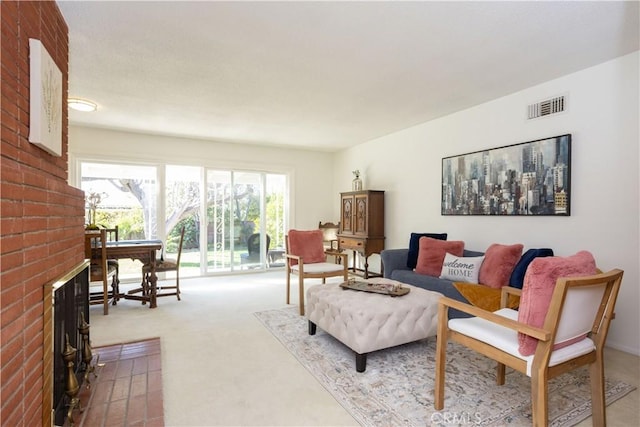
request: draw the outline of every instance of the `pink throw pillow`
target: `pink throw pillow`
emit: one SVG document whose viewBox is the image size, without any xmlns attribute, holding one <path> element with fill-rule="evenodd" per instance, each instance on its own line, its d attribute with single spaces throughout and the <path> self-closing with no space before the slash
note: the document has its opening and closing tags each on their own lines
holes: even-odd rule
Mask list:
<svg viewBox="0 0 640 427">
<path fill-rule="evenodd" d="M 506 245 L 496 244 L 492 244 L 485 253 L 485 258 L 479 273 L 479 283 L 486 285 L 493 288 L 500 288 L 509 284 L 509 280 L 512 273 L 522 254 L 523 248 L 523 244 Z"/>
<path fill-rule="evenodd" d="M 419 250 L 417 262 L 415 269 L 416 273 L 439 277 L 441 272 L 446 253 L 450 253 L 455 256 L 462 257 L 464 250 L 464 241 L 447 241 L 426 237 L 421 237 L 419 241 Z"/>
<path fill-rule="evenodd" d="M 288 237 L 290 254 L 302 257 L 304 263 L 311 263 L 326 262 L 326 255 L 324 251 L 323 236 L 322 230 L 289 230 Z M 291 265 L 297 265 L 297 260 L 291 260 Z"/>
<path fill-rule="evenodd" d="M 525 275 L 518 316 L 518 321 L 536 327 L 542 327 L 544 323 L 558 278 L 589 276 L 597 273 L 596 263 L 591 253 L 587 251 L 581 251 L 572 256 L 566 257 L 539 257 L 534 259 L 528 267 Z M 519 344 L 519 352 L 524 356 L 534 355 L 539 340 L 519 332 L 518 336 Z M 571 344 L 571 342 L 555 343 L 554 349 Z"/>
</svg>

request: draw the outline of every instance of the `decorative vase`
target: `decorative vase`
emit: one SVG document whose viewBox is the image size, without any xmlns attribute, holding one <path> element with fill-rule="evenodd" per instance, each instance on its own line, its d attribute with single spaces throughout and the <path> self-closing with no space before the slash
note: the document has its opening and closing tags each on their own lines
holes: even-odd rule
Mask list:
<svg viewBox="0 0 640 427">
<path fill-rule="evenodd" d="M 96 209 L 94 208 L 90 208 L 89 211 L 89 224 L 86 225 L 86 230 L 95 230 L 99 229 L 99 228 L 96 223 Z"/>
<path fill-rule="evenodd" d="M 360 177 L 360 172 L 357 168 L 356 170 L 352 171 L 352 173 L 354 176 L 354 178 L 352 182 L 352 191 L 360 191 L 363 189 L 363 185 L 362 181 Z"/>
<path fill-rule="evenodd" d="M 363 188 L 363 184 L 362 180 L 359 176 L 355 176 L 357 177 L 353 179 L 352 184 L 352 191 L 361 191 Z"/>
</svg>

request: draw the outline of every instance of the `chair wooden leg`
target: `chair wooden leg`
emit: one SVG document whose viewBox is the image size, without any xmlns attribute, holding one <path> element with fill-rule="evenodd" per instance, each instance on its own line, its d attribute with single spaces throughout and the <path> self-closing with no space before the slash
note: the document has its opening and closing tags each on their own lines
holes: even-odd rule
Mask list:
<svg viewBox="0 0 640 427">
<path fill-rule="evenodd" d="M 148 294 L 150 277 L 149 273 L 146 273 L 144 276 L 142 284 L 142 296 L 147 296 Z"/>
<path fill-rule="evenodd" d="M 181 299 L 180 295 L 179 280 L 179 273 L 180 272 L 176 271 L 176 295 L 178 300 L 180 301 Z"/>
<path fill-rule="evenodd" d="M 111 304 L 115 306 L 117 303 L 118 299 L 119 287 L 115 275 L 112 280 L 111 289 L 112 287 L 112 297 Z"/>
<path fill-rule="evenodd" d="M 502 363 L 498 363 L 496 367 L 496 384 L 499 385 L 504 385 L 505 381 L 505 371 L 506 366 Z"/>
<path fill-rule="evenodd" d="M 103 315 L 108 315 L 109 309 L 108 287 L 108 281 L 106 277 L 103 280 Z"/>
<path fill-rule="evenodd" d="M 291 275 L 289 271 L 287 271 L 286 274 L 286 303 L 287 305 L 290 304 L 290 275 Z"/>
<path fill-rule="evenodd" d="M 603 361 L 600 355 L 598 356 L 595 362 L 589 365 L 589 371 L 591 387 L 592 409 L 592 424 L 595 426 L 606 426 L 606 415 L 604 389 L 604 376 Z"/>
<path fill-rule="evenodd" d="M 120 298 L 119 283 L 120 283 L 119 276 L 119 264 L 116 263 L 116 272 L 114 277 L 112 286 L 114 287 L 114 298 L 113 305 L 116 305 Z"/>
<path fill-rule="evenodd" d="M 149 277 L 148 273 L 144 273 L 143 275 L 143 279 L 141 285 L 141 294 L 144 298 L 145 297 L 147 296 L 148 292 L 147 292 L 149 284 Z M 146 301 L 143 300 L 141 303 L 142 305 L 146 305 Z"/>
<path fill-rule="evenodd" d="M 434 398 L 434 406 L 436 410 L 442 410 L 444 407 L 444 394 L 445 374 L 446 352 L 448 336 L 448 327 L 447 323 L 448 311 L 447 307 L 443 305 L 439 305 L 438 310 L 438 330 L 436 340 L 436 364 L 435 375 Z"/>
<path fill-rule="evenodd" d="M 547 383 L 548 379 L 546 369 L 542 369 L 536 372 L 535 367 L 532 371 L 531 382 L 532 427 L 547 426 L 548 424 L 548 388 Z"/>
<path fill-rule="evenodd" d="M 299 312 L 302 317 L 305 313 L 304 298 L 304 279 L 302 275 L 299 275 Z"/>
</svg>

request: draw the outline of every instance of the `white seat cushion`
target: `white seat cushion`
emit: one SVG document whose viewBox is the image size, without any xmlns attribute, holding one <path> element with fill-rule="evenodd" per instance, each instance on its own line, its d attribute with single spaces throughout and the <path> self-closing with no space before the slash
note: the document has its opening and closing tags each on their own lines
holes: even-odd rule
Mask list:
<svg viewBox="0 0 640 427">
<path fill-rule="evenodd" d="M 525 356 L 521 355 L 518 349 L 519 345 L 517 332 L 513 330 L 478 317 L 454 319 L 449 320 L 448 325 L 450 329 L 478 340 L 484 342 L 505 352 L 527 362 L 527 375 L 531 377 L 531 368 L 534 356 Z M 595 349 L 595 345 L 591 339 L 586 338 L 582 340 L 566 347 L 553 351 L 551 355 L 549 366 L 553 366 L 582 355 L 589 353 Z M 517 321 L 518 317 L 518 311 L 511 309 L 506 308 L 493 312 L 496 314 Z"/>
<path fill-rule="evenodd" d="M 340 272 L 344 270 L 343 266 L 339 264 L 325 262 L 317 263 L 304 264 L 304 273 L 321 273 L 336 272 Z M 290 266 L 292 271 L 298 273 L 299 271 L 299 265 Z"/>
</svg>

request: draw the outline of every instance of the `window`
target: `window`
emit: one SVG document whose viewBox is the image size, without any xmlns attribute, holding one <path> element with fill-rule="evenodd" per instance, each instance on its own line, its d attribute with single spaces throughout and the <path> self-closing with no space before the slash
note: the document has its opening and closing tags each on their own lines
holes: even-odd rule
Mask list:
<svg viewBox="0 0 640 427">
<path fill-rule="evenodd" d="M 82 162 L 81 167 L 81 189 L 85 191 L 85 196 L 94 193 L 101 195 L 100 202 L 97 207 L 95 221 L 97 225 L 108 228 L 119 226 L 118 236 L 120 240 L 159 238 L 157 230 L 157 197 L 158 193 L 157 168 L 153 166 L 95 163 Z M 119 260 L 121 279 L 134 278 L 139 279 L 141 275 L 141 264 L 137 261 Z M 91 222 L 87 209 L 87 223 Z"/>
</svg>

